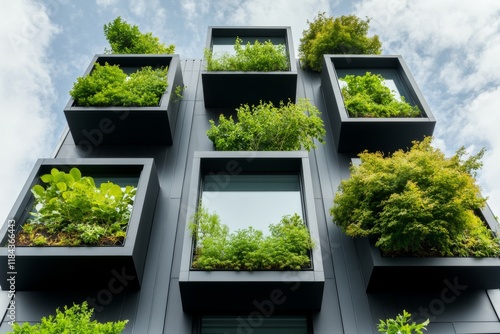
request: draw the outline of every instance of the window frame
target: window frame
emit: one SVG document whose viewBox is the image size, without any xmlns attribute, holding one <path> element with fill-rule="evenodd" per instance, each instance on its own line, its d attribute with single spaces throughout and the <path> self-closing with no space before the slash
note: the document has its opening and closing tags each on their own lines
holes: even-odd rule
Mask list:
<svg viewBox="0 0 500 334">
<path fill-rule="evenodd" d="M 280 291 L 284 294 L 295 287 L 299 287 L 290 294 L 287 302 L 276 306 L 278 310 L 310 311 L 320 309 L 325 281 L 319 234 L 315 206 L 308 152 L 303 151 L 281 152 L 239 152 L 200 151 L 194 153 L 186 216 L 186 220 L 179 277 L 182 303 L 185 311 L 245 311 L 252 310 L 254 300 L 267 300 L 275 292 Z M 202 176 L 205 171 L 217 173 L 223 183 L 227 175 L 244 172 L 298 172 L 303 183 L 304 222 L 306 222 L 311 237 L 316 246 L 311 252 L 312 268 L 298 271 L 286 270 L 236 271 L 230 270 L 210 271 L 191 268 L 194 240 L 186 226 L 195 213 L 199 203 Z"/>
</svg>

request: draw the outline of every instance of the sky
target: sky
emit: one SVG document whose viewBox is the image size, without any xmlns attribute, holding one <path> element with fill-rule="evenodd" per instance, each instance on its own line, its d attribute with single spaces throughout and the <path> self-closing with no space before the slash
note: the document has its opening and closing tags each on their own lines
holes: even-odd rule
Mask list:
<svg viewBox="0 0 500 334">
<path fill-rule="evenodd" d="M 361 18 L 370 18 L 370 35 L 377 34 L 383 45 L 383 55 L 402 55 L 437 120 L 434 144 L 450 156 L 463 145 L 472 155 L 485 148 L 484 164 L 477 177 L 483 193 L 494 213 L 500 215 L 500 0 L 350 0 L 168 0 L 94 0 L 82 1 L 58 0 L 16 0 L 0 2 L 0 129 L 0 144 L 3 150 L 1 159 L 0 172 L 3 182 L 0 192 L 0 217 L 5 220 L 38 158 L 50 158 L 66 127 L 63 110 L 69 99 L 69 92 L 76 78 L 82 75 L 95 54 L 103 53 L 107 43 L 103 34 L 103 25 L 120 16 L 130 24 L 138 25 L 142 32 L 151 32 L 166 44 L 174 44 L 181 59 L 202 59 L 208 26 L 291 26 L 296 56 L 300 38 L 311 20 L 321 11 L 330 16 L 353 14 Z"/>
</svg>

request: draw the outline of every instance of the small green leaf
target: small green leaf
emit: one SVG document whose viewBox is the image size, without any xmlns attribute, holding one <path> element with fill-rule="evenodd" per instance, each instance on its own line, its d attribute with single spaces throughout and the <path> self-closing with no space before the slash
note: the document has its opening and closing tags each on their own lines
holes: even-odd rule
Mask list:
<svg viewBox="0 0 500 334">
<path fill-rule="evenodd" d="M 57 188 L 61 191 L 65 191 L 67 190 L 67 186 L 66 183 L 62 182 L 58 182 L 57 184 Z"/>
<path fill-rule="evenodd" d="M 40 177 L 41 179 L 44 183 L 48 183 L 52 182 L 54 178 L 53 175 L 49 174 L 45 174 Z"/>
</svg>

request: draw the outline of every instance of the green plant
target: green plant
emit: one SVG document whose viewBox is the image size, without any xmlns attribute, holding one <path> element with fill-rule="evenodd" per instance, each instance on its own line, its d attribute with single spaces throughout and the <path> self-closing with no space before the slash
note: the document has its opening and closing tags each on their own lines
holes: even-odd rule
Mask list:
<svg viewBox="0 0 500 334">
<path fill-rule="evenodd" d="M 403 309 L 403 314 L 398 314 L 395 319 L 388 319 L 385 321 L 381 320 L 377 327 L 380 333 L 389 334 L 423 334 L 423 330 L 427 330 L 426 327 L 429 323 L 429 319 L 419 324 L 414 322 L 410 323 L 411 314 L 404 310 Z"/>
<path fill-rule="evenodd" d="M 384 78 L 380 75 L 367 72 L 364 76 L 348 75 L 340 79 L 346 82 L 346 86 L 342 88 L 342 93 L 346 109 L 351 117 L 417 117 L 421 115 L 419 108 L 408 103 L 402 95 L 400 100 L 396 99 L 393 92 L 384 84 Z"/>
<path fill-rule="evenodd" d="M 335 18 L 329 17 L 323 12 L 318 14 L 313 21 L 308 21 L 309 28 L 303 31 L 303 35 L 298 48 L 300 60 L 304 67 L 321 73 L 324 54 L 380 54 L 382 50 L 382 46 L 377 35 L 370 37 L 367 36 L 370 19 L 363 20 L 353 15 L 346 15 Z"/>
<path fill-rule="evenodd" d="M 265 237 L 262 231 L 250 227 L 230 233 L 228 226 L 221 223 L 218 215 L 209 213 L 207 209 L 201 206 L 189 223 L 189 228 L 196 242 L 194 258 L 192 264 L 193 268 L 208 270 L 219 269 L 242 270 L 254 270 L 258 269 L 273 270 L 298 270 L 310 266 L 309 252 L 315 247 L 309 232 L 299 215 L 284 216 L 278 224 L 270 224 L 269 229 L 271 234 Z"/>
<path fill-rule="evenodd" d="M 13 323 L 13 334 L 60 334 L 67 333 L 90 334 L 120 334 L 124 330 L 128 320 L 118 321 L 114 322 L 100 323 L 95 320 L 91 320 L 94 310 L 88 308 L 87 301 L 80 304 L 75 304 L 71 307 L 64 306 L 64 311 L 56 310 L 56 316 L 50 315 L 41 319 L 41 323 L 33 324 L 26 322 L 21 325 L 17 323 Z"/>
<path fill-rule="evenodd" d="M 354 237 L 373 237 L 383 253 L 388 256 L 446 256 L 477 257 L 500 256 L 500 246 L 499 241 L 474 212 L 485 206 L 485 200 L 480 193 L 480 189 L 475 180 L 476 170 L 482 166 L 480 159 L 484 155 L 484 150 L 465 159 L 466 152 L 464 148 L 459 149 L 453 157 L 447 158 L 439 149 L 432 147 L 432 137 L 426 137 L 422 142 L 415 141 L 409 151 L 400 150 L 385 158 L 382 153 L 362 152 L 359 156 L 362 163 L 358 166 L 352 166 L 350 178 L 342 181 L 334 200 L 334 205 L 330 210 L 334 223 L 341 227 L 347 235 Z"/>
<path fill-rule="evenodd" d="M 211 49 L 205 49 L 205 58 L 207 62 L 207 71 L 261 71 L 265 72 L 270 71 L 287 71 L 289 68 L 289 63 L 288 56 L 286 52 L 285 46 L 281 44 L 277 45 L 272 44 L 270 40 L 262 43 L 257 40 L 253 44 L 247 43 L 245 47 L 241 45 L 242 41 L 240 38 L 236 38 L 234 47 L 235 55 L 224 53 L 220 55 L 214 55 Z"/>
<path fill-rule="evenodd" d="M 107 62 L 104 66 L 96 63 L 94 69 L 89 75 L 78 78 L 70 92 L 70 94 L 78 106 L 157 106 L 161 97 L 165 91 L 167 86 L 167 67 L 154 69 L 150 67 L 144 67 L 129 76 L 128 77 L 118 65 L 109 65 Z"/>
<path fill-rule="evenodd" d="M 175 51 L 175 45 L 167 45 L 160 43 L 158 38 L 153 36 L 151 32 L 145 33 L 141 33 L 136 25 L 130 25 L 119 17 L 117 17 L 114 21 L 104 25 L 104 34 L 106 39 L 109 43 L 111 48 L 110 50 L 106 49 L 105 52 L 115 54 L 173 54 Z"/>
<path fill-rule="evenodd" d="M 272 103 L 262 103 L 251 107 L 247 104 L 237 108 L 237 123 L 233 120 L 232 115 L 228 118 L 221 114 L 219 118 L 219 124 L 215 125 L 214 121 L 210 120 L 211 127 L 207 132 L 207 136 L 214 143 L 216 150 L 227 151 L 264 151 L 281 150 L 285 151 L 305 149 L 309 150 L 316 147 L 314 138 L 323 143 L 323 137 L 325 133 L 324 124 L 319 116 L 320 112 L 307 99 L 302 99 L 296 104 L 289 102 L 285 105 L 282 101 L 279 107 L 275 107 Z"/>
<path fill-rule="evenodd" d="M 183 99 L 184 98 L 183 93 L 187 86 L 183 85 L 177 85 L 174 91 L 175 97 L 175 102 L 177 102 Z"/>
<path fill-rule="evenodd" d="M 18 245 L 34 245 L 38 246 L 49 245 L 72 245 L 119 244 L 124 240 L 137 187 L 129 186 L 123 188 L 111 182 L 106 182 L 97 187 L 93 178 L 88 176 L 82 177 L 79 168 L 73 168 L 67 173 L 53 168 L 50 174 L 45 174 L 40 177 L 45 186 L 38 184 L 32 187 L 31 191 L 35 197 L 34 206 L 35 211 L 31 213 L 32 217 L 23 226 L 17 237 Z"/>
</svg>

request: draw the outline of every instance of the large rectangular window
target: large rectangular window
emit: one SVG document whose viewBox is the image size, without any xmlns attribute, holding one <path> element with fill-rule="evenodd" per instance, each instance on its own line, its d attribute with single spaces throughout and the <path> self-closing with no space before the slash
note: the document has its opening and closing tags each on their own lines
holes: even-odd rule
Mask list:
<svg viewBox="0 0 500 334">
<path fill-rule="evenodd" d="M 304 217 L 301 193 L 300 179 L 298 174 L 252 174 L 228 175 L 222 184 L 219 175 L 210 174 L 203 177 L 201 204 L 210 212 L 218 214 L 222 223 L 228 225 L 231 231 L 252 227 L 261 231 L 266 235 L 269 225 L 279 223 L 283 216 L 297 214 L 302 218 Z"/>
</svg>

